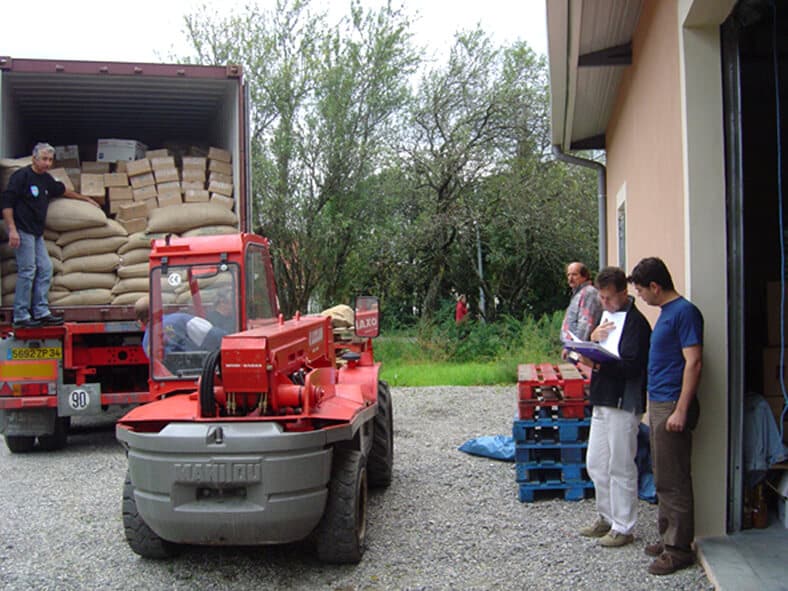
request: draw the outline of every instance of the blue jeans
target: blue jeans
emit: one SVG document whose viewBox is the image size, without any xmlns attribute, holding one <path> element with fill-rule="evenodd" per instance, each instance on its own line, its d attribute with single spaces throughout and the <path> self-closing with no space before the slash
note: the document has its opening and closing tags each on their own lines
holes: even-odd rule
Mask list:
<svg viewBox="0 0 788 591">
<path fill-rule="evenodd" d="M 13 321 L 18 322 L 33 318 L 45 317 L 50 313 L 48 303 L 48 294 L 52 277 L 53 268 L 47 251 L 43 236 L 35 236 L 19 230 L 20 244 L 15 251 L 17 267 L 17 277 L 13 313 Z"/>
</svg>

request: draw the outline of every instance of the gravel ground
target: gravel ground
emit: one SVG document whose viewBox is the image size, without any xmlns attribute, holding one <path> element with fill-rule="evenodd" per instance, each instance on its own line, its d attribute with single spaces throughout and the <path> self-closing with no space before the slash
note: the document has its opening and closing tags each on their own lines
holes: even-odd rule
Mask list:
<svg viewBox="0 0 788 591">
<path fill-rule="evenodd" d="M 519 503 L 513 464 L 465 455 L 456 448 L 468 438 L 510 432 L 515 403 L 513 387 L 483 388 L 393 389 L 395 420 L 395 473 L 391 488 L 371 493 L 366 555 L 358 566 L 335 566 L 319 564 L 306 544 L 271 547 L 215 548 L 190 547 L 176 559 L 155 562 L 138 557 L 125 544 L 120 513 L 121 491 L 126 465 L 125 457 L 114 437 L 113 417 L 74 424 L 68 448 L 60 452 L 12 455 L 0 444 L 0 588 L 70 590 L 99 589 L 329 589 L 337 591 L 396 589 L 678 589 L 713 589 L 699 565 L 666 577 L 654 577 L 645 572 L 650 559 L 642 553 L 643 544 L 656 538 L 656 507 L 641 501 L 635 543 L 620 549 L 602 549 L 575 532 L 595 518 L 594 501 L 569 502 L 557 499 Z"/>
</svg>

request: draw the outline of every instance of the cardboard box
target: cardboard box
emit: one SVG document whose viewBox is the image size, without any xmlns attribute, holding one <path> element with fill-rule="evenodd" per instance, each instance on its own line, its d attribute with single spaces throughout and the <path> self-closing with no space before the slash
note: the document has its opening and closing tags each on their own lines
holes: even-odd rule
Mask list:
<svg viewBox="0 0 788 591">
<path fill-rule="evenodd" d="M 156 182 L 158 185 L 165 183 L 176 182 L 180 182 L 180 177 L 178 169 L 173 166 L 172 168 L 166 168 L 154 169 L 154 174 Z"/>
<path fill-rule="evenodd" d="M 205 190 L 205 182 L 189 181 L 183 181 L 181 184 L 182 191 L 193 190 Z"/>
<path fill-rule="evenodd" d="M 181 175 L 182 180 L 188 182 L 199 182 L 204 184 L 206 181 L 206 173 L 205 169 L 191 168 L 183 168 Z"/>
<path fill-rule="evenodd" d="M 149 159 L 155 159 L 169 156 L 169 151 L 165 148 L 160 148 L 162 149 L 149 150 L 145 152 L 145 157 Z"/>
<path fill-rule="evenodd" d="M 152 167 L 154 171 L 165 169 L 176 168 L 175 160 L 172 156 L 168 156 L 164 156 L 154 157 L 149 158 Z"/>
<path fill-rule="evenodd" d="M 230 197 L 233 195 L 233 185 L 231 184 L 214 181 L 211 181 L 207 189 L 212 193 L 216 193 Z"/>
<path fill-rule="evenodd" d="M 64 168 L 55 168 L 49 170 L 49 174 L 58 181 L 63 183 L 67 190 L 74 191 L 74 185 L 66 169 Z"/>
<path fill-rule="evenodd" d="M 55 153 L 54 157 L 59 167 L 66 168 L 72 167 L 66 165 L 66 163 L 73 164 L 78 169 L 80 160 L 79 155 L 79 149 L 78 145 L 64 145 L 62 146 L 55 146 Z"/>
<path fill-rule="evenodd" d="M 132 220 L 136 218 L 145 218 L 148 213 L 148 209 L 144 202 L 132 202 L 123 205 L 119 208 L 117 218 L 118 221 L 125 220 Z"/>
<path fill-rule="evenodd" d="M 109 195 L 110 203 L 129 201 L 133 200 L 133 191 L 131 187 L 113 187 L 109 189 Z"/>
<path fill-rule="evenodd" d="M 227 162 L 216 160 L 208 160 L 208 170 L 211 172 L 216 172 L 230 176 L 232 176 L 232 165 Z"/>
<path fill-rule="evenodd" d="M 207 159 L 203 157 L 189 156 L 184 156 L 182 159 L 182 169 L 200 169 L 205 171 L 207 166 Z"/>
<path fill-rule="evenodd" d="M 104 183 L 106 188 L 115 187 L 127 187 L 129 183 L 128 177 L 126 173 L 104 173 Z"/>
<path fill-rule="evenodd" d="M 167 207 L 175 205 L 181 205 L 183 202 L 181 198 L 180 193 L 176 194 L 166 193 L 162 195 L 160 194 L 158 198 L 158 205 L 160 208 Z"/>
<path fill-rule="evenodd" d="M 152 169 L 150 165 L 150 161 L 147 159 L 136 160 L 127 162 L 126 166 L 127 170 L 126 171 L 129 177 L 146 174 L 152 172 Z"/>
<path fill-rule="evenodd" d="M 84 161 L 81 165 L 81 170 L 83 173 L 96 174 L 101 174 L 108 173 L 110 169 L 110 165 L 108 162 L 104 162 Z"/>
<path fill-rule="evenodd" d="M 138 218 L 128 219 L 128 220 L 119 218 L 117 220 L 126 230 L 130 234 L 138 232 L 144 232 L 147 226 L 147 217 L 140 217 Z"/>
<path fill-rule="evenodd" d="M 218 204 L 230 210 L 233 210 L 234 202 L 232 198 L 222 195 L 218 194 L 210 194 L 210 202 Z"/>
<path fill-rule="evenodd" d="M 139 188 L 151 185 L 155 185 L 155 179 L 152 172 L 139 175 L 129 177 L 130 183 L 133 188 Z"/>
<path fill-rule="evenodd" d="M 147 146 L 136 140 L 111 138 L 109 139 L 99 139 L 97 143 L 97 155 L 96 160 L 102 162 L 132 161 L 144 158 Z"/>
<path fill-rule="evenodd" d="M 215 172 L 211 172 L 209 176 L 209 182 L 215 181 L 224 183 L 233 184 L 233 176 Z"/>
<path fill-rule="evenodd" d="M 216 147 L 209 147 L 208 158 L 213 160 L 220 161 L 227 163 L 232 163 L 232 156 L 230 152 Z"/>
<path fill-rule="evenodd" d="M 190 203 L 191 202 L 208 202 L 210 199 L 210 193 L 206 190 L 189 190 L 184 193 L 184 202 Z"/>
<path fill-rule="evenodd" d="M 132 189 L 132 193 L 134 201 L 144 201 L 150 199 L 155 199 L 158 195 L 158 191 L 155 185 L 148 185 L 143 187 Z"/>
<path fill-rule="evenodd" d="M 104 175 L 100 174 L 82 173 L 80 182 L 81 188 L 80 193 L 90 197 L 105 197 Z"/>
<path fill-rule="evenodd" d="M 140 202 L 145 206 L 148 214 L 152 211 L 158 208 L 158 202 L 157 198 L 148 199 Z"/>
<path fill-rule="evenodd" d="M 114 166 L 115 172 L 120 173 L 127 173 L 127 162 L 129 161 L 117 161 Z"/>
<path fill-rule="evenodd" d="M 78 168 L 65 168 L 66 172 L 71 180 L 73 186 L 75 191 L 79 192 L 81 188 L 81 177 L 82 171 Z"/>
<path fill-rule="evenodd" d="M 182 187 L 180 182 L 176 181 L 171 182 L 166 182 L 157 184 L 158 191 L 161 195 L 161 193 L 182 193 Z"/>
</svg>

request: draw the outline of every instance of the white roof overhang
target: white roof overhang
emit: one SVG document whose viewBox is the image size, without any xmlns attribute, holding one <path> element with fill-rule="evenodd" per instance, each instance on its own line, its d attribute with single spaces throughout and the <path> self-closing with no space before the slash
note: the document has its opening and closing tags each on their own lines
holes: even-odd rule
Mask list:
<svg viewBox="0 0 788 591">
<path fill-rule="evenodd" d="M 643 0 L 546 0 L 551 98 L 551 114 L 552 143 L 566 151 L 582 149 L 604 149 L 606 130 L 624 68 L 632 63 L 632 36 L 640 15 Z"/>
</svg>

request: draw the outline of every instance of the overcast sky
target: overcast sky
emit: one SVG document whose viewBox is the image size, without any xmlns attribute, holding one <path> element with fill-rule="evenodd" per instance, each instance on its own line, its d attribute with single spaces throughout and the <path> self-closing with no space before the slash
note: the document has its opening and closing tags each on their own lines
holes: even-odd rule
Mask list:
<svg viewBox="0 0 788 591">
<path fill-rule="evenodd" d="M 182 55 L 188 53 L 183 27 L 183 15 L 203 4 L 216 7 L 217 14 L 255 1 L 224 0 L 219 2 L 204 0 L 131 0 L 127 1 L 65 0 L 36 0 L 31 4 L 15 1 L 4 2 L 2 11 L 3 29 L 0 35 L 0 54 L 18 58 L 76 59 L 100 61 L 128 61 L 151 62 L 165 61 L 170 54 Z M 406 8 L 416 19 L 414 29 L 417 43 L 430 46 L 437 52 L 451 43 L 453 34 L 456 30 L 473 28 L 477 22 L 499 43 L 507 43 L 519 39 L 525 40 L 538 53 L 546 54 L 545 0 L 402 0 Z M 314 0 L 312 6 L 348 6 L 349 2 Z M 275 6 L 275 0 L 256 0 L 262 6 Z M 363 0 L 367 4 L 378 6 L 378 0 Z"/>
</svg>

